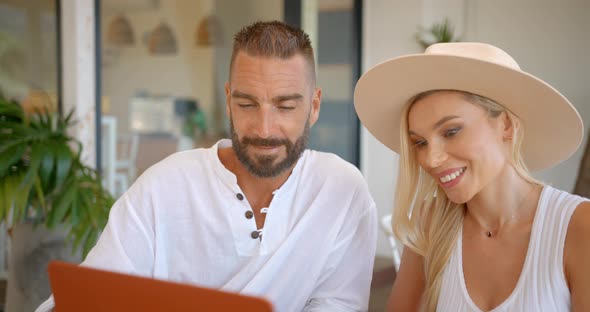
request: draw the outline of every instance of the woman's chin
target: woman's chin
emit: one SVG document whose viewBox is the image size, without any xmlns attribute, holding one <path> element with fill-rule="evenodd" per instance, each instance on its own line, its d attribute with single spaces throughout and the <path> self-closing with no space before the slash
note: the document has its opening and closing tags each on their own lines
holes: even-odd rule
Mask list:
<svg viewBox="0 0 590 312">
<path fill-rule="evenodd" d="M 464 204 L 468 202 L 468 201 L 473 197 L 466 194 L 459 194 L 456 192 L 445 192 L 446 195 L 448 199 L 452 202 L 456 204 Z"/>
</svg>

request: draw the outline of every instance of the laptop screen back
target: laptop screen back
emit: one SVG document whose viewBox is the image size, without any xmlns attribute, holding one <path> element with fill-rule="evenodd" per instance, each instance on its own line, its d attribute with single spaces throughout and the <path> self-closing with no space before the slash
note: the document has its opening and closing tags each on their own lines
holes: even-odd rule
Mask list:
<svg viewBox="0 0 590 312">
<path fill-rule="evenodd" d="M 116 273 L 79 266 L 64 262 L 54 261 L 49 264 L 48 271 L 55 302 L 55 312 L 125 312 L 134 311 L 151 312 L 174 311 L 217 311 L 272 312 L 272 305 L 264 299 L 226 292 L 218 290 Z"/>
</svg>

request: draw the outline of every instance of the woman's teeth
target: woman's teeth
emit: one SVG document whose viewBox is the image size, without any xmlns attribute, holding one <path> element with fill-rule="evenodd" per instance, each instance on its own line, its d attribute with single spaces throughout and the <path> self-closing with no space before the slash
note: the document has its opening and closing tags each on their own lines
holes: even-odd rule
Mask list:
<svg viewBox="0 0 590 312">
<path fill-rule="evenodd" d="M 454 172 L 443 177 L 441 177 L 439 178 L 442 183 L 446 183 L 453 180 L 463 173 L 465 170 L 465 168 L 460 168 L 460 169 Z"/>
</svg>

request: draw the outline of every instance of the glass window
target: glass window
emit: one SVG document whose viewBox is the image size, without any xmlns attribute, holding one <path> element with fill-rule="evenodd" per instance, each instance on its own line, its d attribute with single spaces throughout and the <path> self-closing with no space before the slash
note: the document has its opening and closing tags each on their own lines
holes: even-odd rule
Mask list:
<svg viewBox="0 0 590 312">
<path fill-rule="evenodd" d="M 101 50 L 102 137 L 101 152 L 104 176 L 108 186 L 117 197 L 147 168 L 174 152 L 199 147 L 209 147 L 222 137 L 228 137 L 228 123 L 225 116 L 225 104 L 224 85 L 228 76 L 233 36 L 241 27 L 257 20 L 283 19 L 283 1 L 249 0 L 245 1 L 223 0 L 128 1 L 102 0 L 100 4 Z"/>
</svg>

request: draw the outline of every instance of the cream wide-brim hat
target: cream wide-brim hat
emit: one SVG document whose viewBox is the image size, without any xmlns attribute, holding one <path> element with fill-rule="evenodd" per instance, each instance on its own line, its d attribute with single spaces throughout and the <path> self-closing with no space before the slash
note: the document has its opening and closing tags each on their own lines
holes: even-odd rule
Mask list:
<svg viewBox="0 0 590 312">
<path fill-rule="evenodd" d="M 368 70 L 357 82 L 354 93 L 354 102 L 356 111 L 362 123 L 377 139 L 396 153 L 400 153 L 400 126 L 403 110 L 413 96 L 429 90 L 460 90 L 487 97 L 502 105 L 519 117 L 524 126 L 525 135 L 522 150 L 525 163 L 532 172 L 551 167 L 568 158 L 578 149 L 583 137 L 583 123 L 577 111 L 563 95 L 544 81 L 522 70 L 513 58 L 502 50 L 490 44 L 457 42 L 432 44 L 424 53 L 408 55 L 394 58 L 379 64 Z"/>
</svg>

